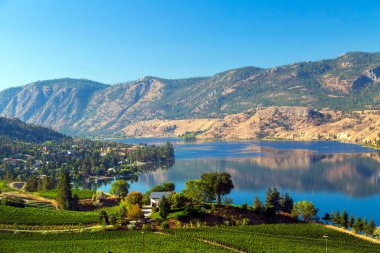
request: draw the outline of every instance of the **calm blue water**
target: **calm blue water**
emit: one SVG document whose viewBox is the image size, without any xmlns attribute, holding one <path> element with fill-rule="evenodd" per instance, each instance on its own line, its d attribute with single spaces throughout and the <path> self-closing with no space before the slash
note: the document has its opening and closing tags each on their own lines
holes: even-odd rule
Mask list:
<svg viewBox="0 0 380 253">
<path fill-rule="evenodd" d="M 350 213 L 373 219 L 380 225 L 380 155 L 374 150 L 351 144 L 344 144 L 336 142 L 270 142 L 249 141 L 235 142 L 206 142 L 186 143 L 179 139 L 171 138 L 145 138 L 143 139 L 135 139 L 117 140 L 124 143 L 145 143 L 159 145 L 169 141 L 174 144 L 176 159 L 174 166 L 169 168 L 158 167 L 149 170 L 139 176 L 137 182 L 131 182 L 131 190 L 145 192 L 155 185 L 170 181 L 175 182 L 177 192 L 184 188 L 186 180 L 198 178 L 205 172 L 216 171 L 220 172 L 225 171 L 231 174 L 235 187 L 229 196 L 238 204 L 247 203 L 251 205 L 255 194 L 265 200 L 265 192 L 268 187 L 276 186 L 284 194 L 287 190 L 295 201 L 302 200 L 312 201 L 320 210 L 319 215 L 322 216 L 326 212 L 345 209 Z M 108 182 L 100 186 L 101 191 L 109 191 L 112 182 Z"/>
</svg>

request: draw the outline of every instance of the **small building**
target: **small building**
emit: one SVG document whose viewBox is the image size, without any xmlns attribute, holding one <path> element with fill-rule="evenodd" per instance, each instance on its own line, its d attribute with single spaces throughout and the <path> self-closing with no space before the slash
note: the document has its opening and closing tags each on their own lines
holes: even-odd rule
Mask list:
<svg viewBox="0 0 380 253">
<path fill-rule="evenodd" d="M 167 198 L 168 196 L 172 194 L 172 192 L 151 192 L 149 196 L 150 200 L 152 206 L 157 206 L 159 203 L 160 199 L 164 196 Z"/>
</svg>

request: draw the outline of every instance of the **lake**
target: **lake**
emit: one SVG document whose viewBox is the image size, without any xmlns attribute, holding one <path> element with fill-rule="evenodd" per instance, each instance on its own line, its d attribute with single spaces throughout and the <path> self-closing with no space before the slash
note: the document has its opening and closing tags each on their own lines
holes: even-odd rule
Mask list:
<svg viewBox="0 0 380 253">
<path fill-rule="evenodd" d="M 380 225 L 380 184 L 379 180 L 380 172 L 380 156 L 377 151 L 356 145 L 324 141 L 317 142 L 253 141 L 246 141 L 226 142 L 220 141 L 187 143 L 177 138 L 137 138 L 135 139 L 116 140 L 123 143 L 143 143 L 160 145 L 168 141 L 173 142 L 176 157 L 175 164 L 171 167 L 161 167 L 156 165 L 139 176 L 137 181 L 131 181 L 130 191 L 134 190 L 145 192 L 155 185 L 170 181 L 176 183 L 176 192 L 184 189 L 186 180 L 199 178 L 205 172 L 227 172 L 231 174 L 235 189 L 227 196 L 232 198 L 234 203 L 239 204 L 247 203 L 252 206 L 254 196 L 258 195 L 264 203 L 267 187 L 277 187 L 281 193 L 289 192 L 295 201 L 304 200 L 312 201 L 320 210 L 318 215 L 322 217 L 324 213 L 337 210 L 341 211 L 345 208 L 347 212 L 369 218 L 373 217 L 376 223 Z M 100 185 L 99 190 L 109 192 L 112 181 Z"/>
</svg>

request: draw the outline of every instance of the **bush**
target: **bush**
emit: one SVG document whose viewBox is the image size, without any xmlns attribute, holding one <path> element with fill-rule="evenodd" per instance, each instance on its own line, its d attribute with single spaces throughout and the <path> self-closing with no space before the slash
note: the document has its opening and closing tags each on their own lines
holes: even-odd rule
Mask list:
<svg viewBox="0 0 380 253">
<path fill-rule="evenodd" d="M 152 231 L 152 226 L 149 224 L 143 224 L 142 226 L 142 230 L 145 231 Z"/>
<path fill-rule="evenodd" d="M 167 221 L 163 221 L 165 222 L 162 222 L 160 226 L 161 226 L 161 229 L 169 229 L 169 223 Z"/>
</svg>

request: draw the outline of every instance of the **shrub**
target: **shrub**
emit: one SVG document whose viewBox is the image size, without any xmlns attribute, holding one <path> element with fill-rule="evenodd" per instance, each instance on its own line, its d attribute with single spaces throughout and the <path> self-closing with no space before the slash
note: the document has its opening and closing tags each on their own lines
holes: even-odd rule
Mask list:
<svg viewBox="0 0 380 253">
<path fill-rule="evenodd" d="M 161 229 L 169 229 L 169 223 L 167 221 L 163 221 L 165 222 L 162 222 L 160 226 L 161 226 Z"/>
<path fill-rule="evenodd" d="M 152 226 L 149 224 L 143 224 L 142 226 L 142 230 L 145 231 L 151 231 L 152 230 Z"/>
</svg>

